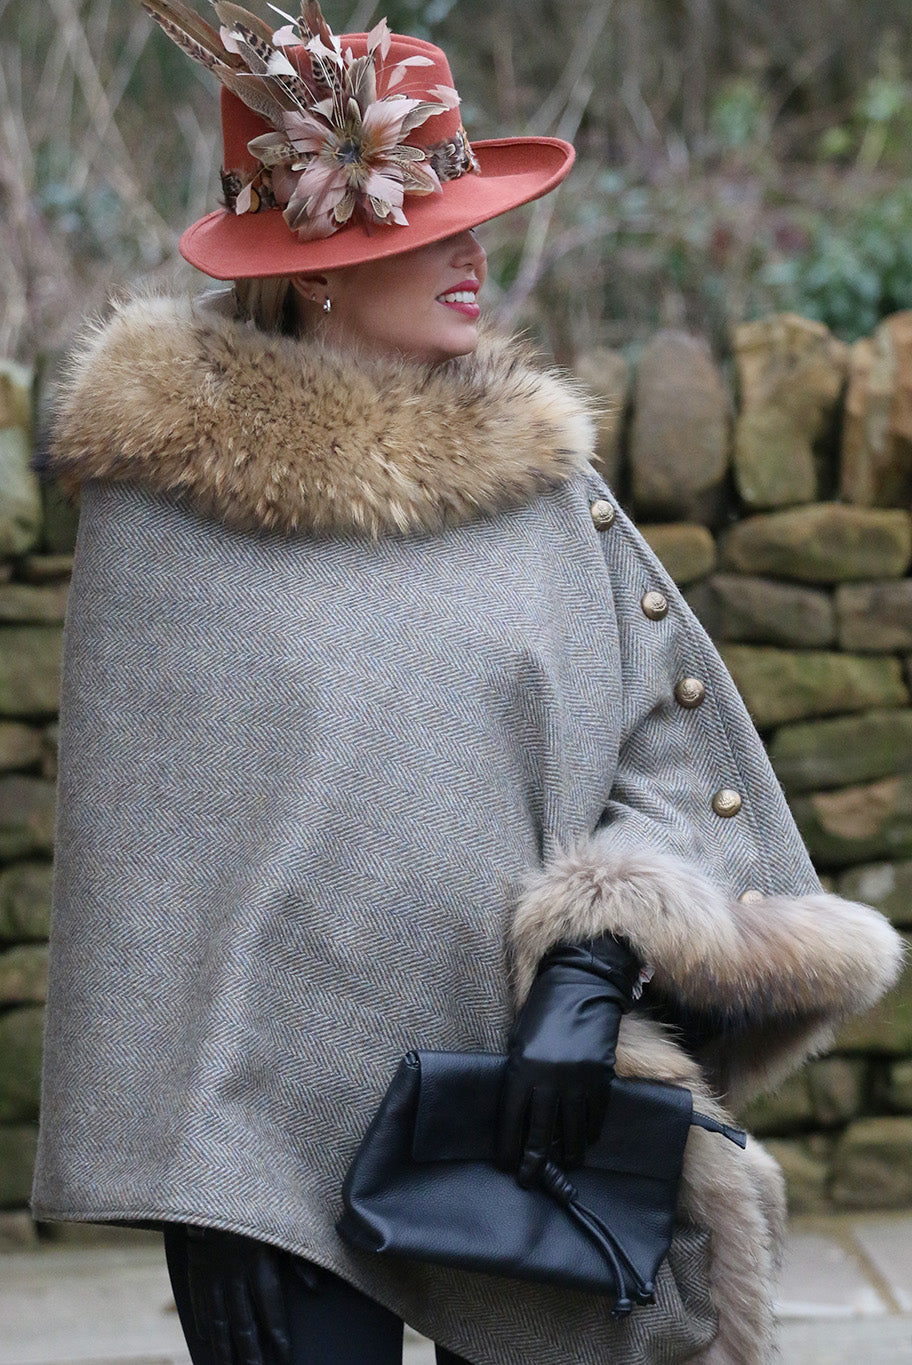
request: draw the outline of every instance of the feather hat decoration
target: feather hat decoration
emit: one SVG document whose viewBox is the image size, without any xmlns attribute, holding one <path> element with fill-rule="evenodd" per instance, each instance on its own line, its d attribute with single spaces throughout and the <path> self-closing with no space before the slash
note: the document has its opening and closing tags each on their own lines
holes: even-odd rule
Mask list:
<svg viewBox="0 0 912 1365">
<path fill-rule="evenodd" d="M 141 0 L 144 7 L 183 51 L 214 73 L 224 86 L 270 123 L 273 130 L 249 141 L 249 149 L 262 167 L 240 186 L 228 185 L 236 214 L 257 211 L 262 200 L 284 206 L 285 221 L 301 240 L 330 236 L 356 214 L 371 224 L 408 224 L 403 205 L 405 194 L 427 195 L 441 192 L 441 179 L 479 169 L 465 138 L 458 159 L 405 142 L 407 135 L 431 118 L 459 107 L 459 96 L 451 85 L 436 84 L 432 99 L 410 97 L 400 89 L 412 68 L 434 66 L 433 59 L 419 52 L 387 64 L 392 38 L 385 18 L 367 35 L 367 54 L 357 57 L 331 32 L 316 0 L 307 0 L 298 19 L 282 15 L 288 22 L 276 31 L 238 4 L 215 0 L 214 8 L 222 26 L 218 32 L 179 0 Z M 298 48 L 296 65 L 287 54 L 289 48 Z"/>
<path fill-rule="evenodd" d="M 217 29 L 182 0 L 139 0 L 172 41 L 221 82 L 225 157 L 222 176 L 225 208 L 193 224 L 181 239 L 181 251 L 194 264 L 220 279 L 289 274 L 397 253 L 454 234 L 548 191 L 564 177 L 573 161 L 573 148 L 556 138 L 499 139 L 471 146 L 459 118 L 460 103 L 444 52 L 431 43 L 391 32 L 384 18 L 369 33 L 335 36 L 315 0 L 304 0 L 298 18 L 270 6 L 284 22 L 277 29 L 238 4 L 213 0 Z"/>
</svg>

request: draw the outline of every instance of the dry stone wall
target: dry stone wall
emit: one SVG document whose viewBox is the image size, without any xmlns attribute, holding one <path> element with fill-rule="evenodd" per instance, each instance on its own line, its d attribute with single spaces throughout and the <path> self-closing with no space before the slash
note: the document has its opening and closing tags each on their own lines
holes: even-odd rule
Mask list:
<svg viewBox="0 0 912 1365">
<path fill-rule="evenodd" d="M 887 319 L 874 336 L 847 348 L 819 324 L 785 314 L 736 328 L 730 389 L 726 392 L 689 336 L 664 332 L 647 346 L 633 383 L 612 395 L 627 417 L 605 470 L 719 648 L 762 734 L 800 830 L 825 881 L 840 894 L 877 906 L 912 941 L 912 487 L 912 312 Z M 784 1164 L 795 1210 L 912 1205 L 912 973 L 908 973 L 879 1009 L 843 1030 L 832 1050 L 743 1116 Z M 644 409 L 666 434 L 674 431 L 674 411 L 660 408 L 693 388 L 688 410 L 715 413 L 708 434 L 725 418 L 730 436 L 721 488 L 714 439 L 688 442 L 687 454 L 663 480 L 661 505 L 654 495 L 655 476 L 641 466 L 653 460 L 656 447 L 640 435 Z"/>
<path fill-rule="evenodd" d="M 579 358 L 578 372 L 600 400 L 598 463 L 716 641 L 763 735 L 800 828 L 826 882 L 841 894 L 877 906 L 912 940 L 912 312 L 887 319 L 873 337 L 846 348 L 819 325 L 787 314 L 744 325 L 733 336 L 733 371 L 726 376 L 700 340 L 674 331 L 657 334 L 634 369 L 618 354 L 601 349 Z M 51 889 L 57 697 L 62 627 L 75 517 L 29 473 L 32 401 L 30 375 L 15 366 L 0 366 L 0 1210 L 20 1207 L 26 1202 L 37 1131 L 39 1066 Z M 842 1031 L 833 1048 L 744 1116 L 784 1164 L 796 1210 L 912 1205 L 912 973 L 878 1009 Z"/>
</svg>

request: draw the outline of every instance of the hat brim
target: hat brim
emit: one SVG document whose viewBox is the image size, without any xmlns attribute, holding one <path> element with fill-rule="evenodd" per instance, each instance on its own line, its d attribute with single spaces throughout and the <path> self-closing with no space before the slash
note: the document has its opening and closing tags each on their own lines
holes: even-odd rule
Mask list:
<svg viewBox="0 0 912 1365">
<path fill-rule="evenodd" d="M 569 172 L 575 155 L 572 145 L 560 139 L 520 137 L 472 143 L 482 174 L 470 173 L 445 183 L 441 194 L 407 197 L 405 204 L 408 226 L 377 226 L 370 228 L 352 223 L 330 237 L 301 242 L 289 228 L 280 209 L 238 215 L 225 209 L 214 211 L 189 227 L 180 238 L 179 251 L 191 264 L 213 278 L 224 280 L 291 275 L 338 268 L 403 253 L 459 233 L 543 195 L 557 186 Z"/>
</svg>

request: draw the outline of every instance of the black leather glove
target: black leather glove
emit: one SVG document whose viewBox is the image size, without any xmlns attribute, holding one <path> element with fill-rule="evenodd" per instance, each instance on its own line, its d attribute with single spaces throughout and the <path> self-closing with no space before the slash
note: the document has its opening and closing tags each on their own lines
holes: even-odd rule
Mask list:
<svg viewBox="0 0 912 1365">
<path fill-rule="evenodd" d="M 208 1345 L 216 1365 L 291 1365 L 290 1335 L 277 1259 L 282 1253 L 266 1244 L 228 1232 L 197 1227 L 186 1228 L 187 1284 L 196 1330 Z"/>
<path fill-rule="evenodd" d="M 597 1139 L 604 1117 L 610 1080 L 613 1074 L 620 1017 L 632 1002 L 641 967 L 628 946 L 608 935 L 576 944 L 560 944 L 543 957 L 535 979 L 511 1031 L 501 1113 L 499 1160 L 505 1169 L 516 1170 L 520 1184 L 532 1185 L 549 1159 L 566 1168 L 581 1164 L 587 1144 Z"/>
</svg>

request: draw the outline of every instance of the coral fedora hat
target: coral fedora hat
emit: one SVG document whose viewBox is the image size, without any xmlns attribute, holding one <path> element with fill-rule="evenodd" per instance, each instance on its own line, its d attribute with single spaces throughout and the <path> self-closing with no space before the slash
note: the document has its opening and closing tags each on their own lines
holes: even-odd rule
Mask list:
<svg viewBox="0 0 912 1365">
<path fill-rule="evenodd" d="M 210 276 L 223 280 L 286 275 L 335 268 L 407 252 L 472 227 L 552 191 L 570 171 L 575 153 L 569 142 L 549 137 L 503 138 L 470 144 L 461 123 L 458 100 L 445 53 L 430 42 L 389 32 L 384 20 L 368 34 L 333 35 L 314 0 L 306 0 L 300 18 L 276 30 L 235 4 L 214 3 L 222 28 L 217 32 L 179 0 L 142 0 L 146 8 L 179 46 L 221 80 L 224 206 L 191 225 L 180 238 L 180 251 L 189 262 Z"/>
</svg>

